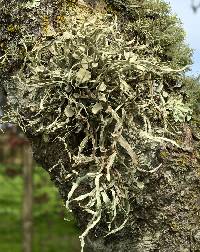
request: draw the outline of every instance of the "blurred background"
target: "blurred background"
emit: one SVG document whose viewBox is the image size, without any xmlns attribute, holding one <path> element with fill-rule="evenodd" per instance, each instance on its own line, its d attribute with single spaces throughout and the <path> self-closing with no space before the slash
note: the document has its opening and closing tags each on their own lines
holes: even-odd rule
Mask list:
<svg viewBox="0 0 200 252">
<path fill-rule="evenodd" d="M 200 24 L 200 0 L 165 0 L 171 5 L 172 11 L 172 13 L 176 14 L 180 19 L 185 31 L 186 35 L 186 42 L 193 50 L 193 64 L 191 67 L 191 72 L 186 73 L 189 75 L 200 76 L 200 42 L 199 44 L 200 38 L 200 32 L 197 31 L 197 28 Z"/>
<path fill-rule="evenodd" d="M 50 180 L 48 173 L 32 160 L 30 146 L 23 134 L 12 125 L 1 125 L 0 128 L 4 127 L 5 133 L 0 132 L 0 251 L 11 252 L 59 252 L 76 252 L 80 251 L 79 234 L 72 216 L 66 210 L 63 203 L 60 198 L 57 190 Z"/>
</svg>

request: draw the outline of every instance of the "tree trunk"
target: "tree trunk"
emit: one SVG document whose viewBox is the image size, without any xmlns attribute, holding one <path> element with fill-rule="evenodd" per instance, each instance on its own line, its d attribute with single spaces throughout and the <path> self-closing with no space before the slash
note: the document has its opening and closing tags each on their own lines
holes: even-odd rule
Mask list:
<svg viewBox="0 0 200 252">
<path fill-rule="evenodd" d="M 199 141 L 192 139 L 193 147 L 187 149 L 182 146 L 184 131 L 178 123 L 172 120 L 176 114 L 170 115 L 173 107 L 165 108 L 167 102 L 163 97 L 168 96 L 174 100 L 178 96 L 180 79 L 179 74 L 176 82 L 172 71 L 168 76 L 168 67 L 163 68 L 163 72 L 159 72 L 160 66 L 154 69 L 154 62 L 161 62 L 165 66 L 175 56 L 174 64 L 180 63 L 176 69 L 182 69 L 184 58 L 178 58 L 178 54 L 187 50 L 179 51 L 182 46 L 182 41 L 179 47 L 178 42 L 173 44 L 173 38 L 177 36 L 174 31 L 170 39 L 171 26 L 177 32 L 181 29 L 173 23 L 174 17 L 168 18 L 163 1 L 95 0 L 61 1 L 53 0 L 37 1 L 40 8 L 32 7 L 32 19 L 24 16 L 24 8 L 20 13 L 23 18 L 21 22 L 26 24 L 22 30 L 27 29 L 22 38 L 33 33 L 37 38 L 45 34 L 46 40 L 54 42 L 60 34 L 60 29 L 56 36 L 51 28 L 56 26 L 60 21 L 62 27 L 66 9 L 59 9 L 63 2 L 69 4 L 69 10 L 73 1 L 80 6 L 79 14 L 81 21 L 94 8 L 117 15 L 120 31 L 125 34 L 127 45 L 135 44 L 129 51 L 132 60 L 137 63 L 130 72 L 125 68 L 121 73 L 116 67 L 121 65 L 124 57 L 113 54 L 113 60 L 119 60 L 120 64 L 114 64 L 109 76 L 104 76 L 102 83 L 107 83 L 107 88 L 123 80 L 125 75 L 130 81 L 109 91 L 105 97 L 109 97 L 105 107 L 102 112 L 107 121 L 112 119 L 113 124 L 98 124 L 99 120 L 92 122 L 96 100 L 96 90 L 100 87 L 93 88 L 87 87 L 89 92 L 85 93 L 82 87 L 72 93 L 73 100 L 78 96 L 75 107 L 83 100 L 88 99 L 77 113 L 68 113 L 68 84 L 76 84 L 79 71 L 75 74 L 65 75 L 59 82 L 67 86 L 58 85 L 57 80 L 61 76 L 54 70 L 61 69 L 60 73 L 64 73 L 70 63 L 76 66 L 77 55 L 70 50 L 60 50 L 60 56 L 65 52 L 70 52 L 70 61 L 56 59 L 55 64 L 51 65 L 51 58 L 59 53 L 42 42 L 36 40 L 33 50 L 26 59 L 25 64 L 20 58 L 14 61 L 12 68 L 5 65 L 4 73 L 19 69 L 18 62 L 23 62 L 23 69 L 10 83 L 8 94 L 10 91 L 10 103 L 16 110 L 14 114 L 32 143 L 35 160 L 48 172 L 52 180 L 59 190 L 64 202 L 68 201 L 68 195 L 72 187 L 79 178 L 85 178 L 88 173 L 97 174 L 95 181 L 85 180 L 75 191 L 73 199 L 90 193 L 95 188 L 96 192 L 95 196 L 102 201 L 101 221 L 97 221 L 85 239 L 86 244 L 85 250 L 89 252 L 200 252 L 200 179 L 199 152 Z M 94 153 L 89 150 L 95 150 L 100 164 L 107 158 L 111 157 L 117 145 L 119 154 L 115 169 L 111 168 L 114 185 L 107 177 L 111 158 L 104 170 L 97 169 L 83 160 L 83 165 L 73 167 L 74 163 L 70 161 L 70 156 L 76 158 L 82 148 L 81 143 L 91 134 L 85 154 L 89 159 Z M 32 193 L 31 170 L 31 162 L 27 158 L 26 163 L 29 168 L 25 169 L 25 177 L 26 185 L 24 207 L 24 241 L 30 249 L 32 224 L 30 211 L 32 204 L 32 196 L 27 196 Z M 114 234 L 107 236 L 109 230 L 108 225 L 111 220 L 106 203 L 116 201 L 115 193 L 119 195 L 122 204 L 118 205 L 119 214 L 115 215 L 114 228 L 120 226 L 124 220 L 123 214 L 128 212 L 128 219 L 125 227 Z M 98 201 L 94 210 L 87 213 L 81 203 L 71 200 L 70 206 L 82 231 L 86 229 L 93 213 L 99 209 Z M 100 142 L 101 129 L 102 125 L 112 130 L 105 134 L 111 135 L 106 142 L 107 151 L 101 150 L 95 144 Z M 134 161 L 133 149 L 137 151 L 146 168 L 157 167 L 159 169 L 145 170 Z M 31 56 L 35 50 L 40 57 L 40 62 L 34 66 L 37 70 L 32 72 L 31 63 Z M 124 137 L 120 138 L 122 142 L 116 140 L 121 131 L 122 123 L 124 123 L 123 135 L 131 142 L 131 147 L 123 141 Z M 99 186 L 98 182 L 102 182 L 101 193 L 105 188 L 104 181 L 108 188 L 106 192 L 107 202 L 101 199 Z M 76 35 L 86 38 L 75 31 L 71 34 L 67 31 L 63 39 L 68 40 L 68 36 L 75 36 L 72 44 L 76 42 Z M 127 172 L 127 166 L 122 166 L 125 161 L 133 161 L 134 165 Z M 106 47 L 112 44 L 112 39 L 104 37 Z M 76 119 L 68 127 L 66 123 L 73 115 Z M 85 40 L 79 40 L 88 48 L 89 34 Z M 164 128 L 169 120 L 169 129 L 173 128 L 172 133 Z M 87 52 L 87 57 L 94 49 L 90 40 L 91 47 Z M 90 27 L 94 19 L 90 22 L 79 27 Z M 116 35 L 113 45 L 122 39 Z M 155 53 L 153 61 L 143 66 Z M 124 199 L 128 199 L 129 213 L 127 210 Z M 55 82 L 50 85 L 46 85 L 50 80 L 55 78 Z M 115 103 L 114 110 L 110 110 L 111 103 Z M 8 47 L 13 40 L 12 36 L 8 41 Z M 25 51 L 30 47 L 28 39 Z M 182 108 L 174 111 L 182 114 Z M 10 10 L 8 7 L 5 14 L 6 18 Z M 88 121 L 91 121 L 90 132 L 88 128 Z M 60 41 L 55 45 L 56 51 L 60 44 Z M 85 205 L 88 203 L 87 198 L 83 198 Z M 161 87 L 163 94 L 162 100 L 160 97 Z M 105 63 L 103 72 L 107 72 Z M 130 98 L 124 98 L 131 92 Z M 178 144 L 173 144 L 174 140 L 178 140 Z M 48 46 L 48 51 L 41 52 Z M 68 83 L 68 76 L 73 77 Z M 12 50 L 19 47 L 10 46 Z M 120 55 L 124 54 L 125 58 L 125 51 L 121 51 Z M 106 57 L 102 54 L 101 61 Z M 101 181 L 98 176 L 101 171 Z M 113 80 L 110 78 L 114 71 Z M 169 134 L 169 141 L 165 141 Z M 145 69 L 152 64 L 149 70 Z M 128 124 L 129 114 L 131 119 Z M 25 150 L 30 154 L 30 149 Z M 182 37 L 182 31 L 178 36 Z M 140 54 L 142 58 L 140 66 Z M 26 18 L 30 21 L 25 23 Z M 100 69 L 93 74 L 99 73 Z M 75 49 L 81 45 L 77 44 Z M 156 50 L 152 48 L 155 44 Z M 130 21 L 135 24 L 130 25 Z M 26 64 L 31 66 L 26 68 Z M 120 96 L 125 99 L 120 100 Z"/>
<path fill-rule="evenodd" d="M 199 159 L 195 158 L 194 154 L 185 152 L 181 153 L 172 149 L 169 153 L 164 153 L 161 155 L 168 155 L 163 162 L 162 168 L 154 174 L 141 174 L 141 179 L 146 183 L 146 187 L 135 198 L 132 203 L 131 217 L 126 228 L 108 237 L 104 237 L 105 227 L 104 220 L 91 230 L 86 240 L 85 252 L 148 252 L 152 251 L 159 252 L 196 252 L 200 251 L 200 172 Z M 63 177 L 61 167 L 57 166 L 53 170 L 49 169 L 59 162 L 61 158 L 64 162 L 64 168 L 68 171 L 71 169 L 63 145 L 57 140 L 46 145 L 40 138 L 32 138 L 34 156 L 37 161 L 49 172 L 51 179 L 58 188 L 65 203 L 71 185 Z M 78 224 L 81 230 L 85 229 L 89 220 L 88 217 L 75 203 L 72 208 Z"/>
<path fill-rule="evenodd" d="M 32 250 L 32 240 L 33 230 L 32 232 L 33 224 L 32 216 L 33 196 L 33 167 L 32 150 L 30 145 L 28 144 L 24 144 L 23 149 L 24 147 L 24 153 L 23 173 L 24 184 L 23 205 L 23 217 L 22 215 L 23 221 L 23 252 L 31 252 Z"/>
</svg>

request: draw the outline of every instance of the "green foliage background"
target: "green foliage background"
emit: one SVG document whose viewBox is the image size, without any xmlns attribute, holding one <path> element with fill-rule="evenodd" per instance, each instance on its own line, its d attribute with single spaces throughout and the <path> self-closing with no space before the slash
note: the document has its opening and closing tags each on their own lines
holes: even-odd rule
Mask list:
<svg viewBox="0 0 200 252">
<path fill-rule="evenodd" d="M 35 200 L 33 213 L 34 217 L 34 229 L 33 252 L 58 252 L 66 251 L 73 252 L 80 251 L 79 245 L 78 232 L 72 219 L 72 217 L 67 214 L 65 208 L 62 212 L 62 203 L 59 197 L 56 189 L 49 180 L 48 174 L 42 169 L 40 167 L 36 167 L 34 171 L 34 200 Z M 0 165 L 0 182 L 1 186 L 0 195 L 0 251 L 11 252 L 22 252 L 22 227 L 21 212 L 23 188 L 23 184 L 20 167 L 14 167 L 10 168 L 11 166 Z M 8 170 L 14 170 L 16 175 L 19 171 L 19 174 L 12 177 L 8 175 Z M 63 218 L 70 219 L 72 221 L 64 221 Z"/>
</svg>

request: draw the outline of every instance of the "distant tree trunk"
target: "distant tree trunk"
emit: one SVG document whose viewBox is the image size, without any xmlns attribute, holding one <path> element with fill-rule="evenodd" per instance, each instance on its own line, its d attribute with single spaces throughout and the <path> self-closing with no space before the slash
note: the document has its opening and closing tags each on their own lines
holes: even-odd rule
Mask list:
<svg viewBox="0 0 200 252">
<path fill-rule="evenodd" d="M 196 13 L 200 7 L 200 2 L 193 0 L 191 0 L 191 3 L 193 11 Z"/>
<path fill-rule="evenodd" d="M 24 144 L 24 149 L 23 154 L 24 152 L 23 171 L 24 186 L 23 203 L 23 252 L 31 252 L 32 250 L 32 238 L 33 234 L 32 230 L 33 226 L 32 214 L 33 198 L 33 167 L 32 150 L 30 145 L 28 144 Z"/>
</svg>

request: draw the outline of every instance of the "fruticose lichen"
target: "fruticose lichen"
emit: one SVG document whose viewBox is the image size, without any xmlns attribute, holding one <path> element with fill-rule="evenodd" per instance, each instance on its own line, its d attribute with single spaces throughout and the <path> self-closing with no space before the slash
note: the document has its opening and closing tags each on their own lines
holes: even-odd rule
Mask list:
<svg viewBox="0 0 200 252">
<path fill-rule="evenodd" d="M 184 101 L 184 97 L 177 91 L 181 86 L 184 71 L 188 68 L 190 51 L 181 41 L 183 37 L 183 33 L 179 26 L 175 17 L 169 15 L 169 7 L 161 1 L 130 1 L 126 1 L 121 5 L 114 4 L 109 1 L 104 2 L 106 8 L 93 8 L 87 4 L 74 4 L 70 1 L 62 2 L 59 12 L 48 16 L 48 11 L 43 10 L 46 1 L 21 2 L 21 13 L 26 9 L 30 9 L 29 20 L 33 20 L 33 27 L 25 27 L 21 24 L 15 25 L 9 24 L 7 30 L 11 34 L 21 27 L 19 38 L 16 43 L 10 42 L 10 46 L 5 45 L 2 50 L 1 61 L 1 71 L 6 75 L 6 66 L 15 61 L 15 66 L 11 78 L 2 81 L 7 92 L 9 109 L 5 117 L 10 119 L 21 127 L 26 134 L 32 138 L 39 137 L 46 147 L 53 141 L 59 141 L 68 160 L 68 166 L 66 170 L 66 161 L 61 158 L 48 169 L 49 173 L 59 168 L 61 182 L 70 185 L 66 201 L 66 207 L 70 209 L 74 204 L 89 216 L 85 230 L 80 237 L 82 248 L 84 247 L 84 239 L 93 228 L 103 221 L 107 224 L 102 233 L 105 237 L 115 233 L 132 223 L 132 212 L 134 208 L 135 200 L 139 202 L 149 177 L 163 169 L 165 162 L 170 156 L 168 148 L 182 152 L 188 150 L 181 136 L 182 125 L 190 120 L 192 116 L 192 107 Z M 127 10 L 128 16 L 122 15 Z M 173 229 L 177 225 L 172 222 Z M 20 54 L 12 56 L 13 52 Z M 176 48 L 176 44 L 182 45 Z M 50 4 L 48 8 L 52 10 Z"/>
</svg>

